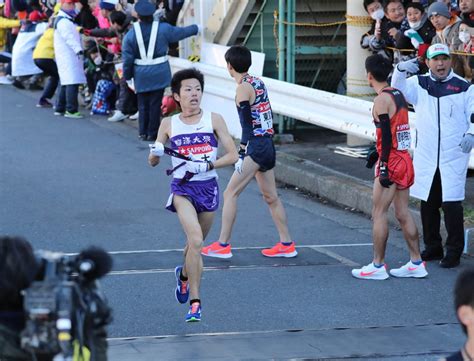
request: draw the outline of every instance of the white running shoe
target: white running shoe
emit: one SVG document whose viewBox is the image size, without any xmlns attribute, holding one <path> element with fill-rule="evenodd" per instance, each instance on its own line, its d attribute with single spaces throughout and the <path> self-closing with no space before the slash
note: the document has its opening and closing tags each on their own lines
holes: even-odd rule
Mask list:
<svg viewBox="0 0 474 361">
<path fill-rule="evenodd" d="M 386 265 L 383 266 L 379 268 L 375 267 L 373 263 L 371 263 L 359 269 L 353 269 L 352 272 L 352 276 L 356 278 L 362 279 L 377 280 L 384 280 L 389 278 L 389 276 L 386 270 Z"/>
<path fill-rule="evenodd" d="M 423 262 L 419 265 L 412 264 L 411 260 L 403 266 L 399 268 L 390 270 L 390 274 L 395 277 L 402 277 L 406 278 L 409 277 L 418 278 L 422 278 L 427 277 L 428 273 L 426 269 L 425 262 Z"/>
<path fill-rule="evenodd" d="M 12 85 L 14 81 L 13 78 L 12 78 L 8 76 L 0 76 L 0 84 L 3 85 Z"/>
<path fill-rule="evenodd" d="M 130 116 L 129 119 L 133 120 L 137 120 L 139 116 L 139 112 L 136 112 L 136 113 Z"/>
<path fill-rule="evenodd" d="M 127 115 L 123 114 L 120 110 L 116 110 L 113 115 L 114 116 L 109 117 L 108 120 L 110 122 L 117 122 L 122 121 L 127 118 Z"/>
</svg>

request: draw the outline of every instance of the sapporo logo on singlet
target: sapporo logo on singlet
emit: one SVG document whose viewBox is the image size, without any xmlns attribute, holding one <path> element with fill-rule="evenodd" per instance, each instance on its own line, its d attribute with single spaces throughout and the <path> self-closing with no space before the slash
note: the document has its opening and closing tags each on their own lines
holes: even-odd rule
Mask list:
<svg viewBox="0 0 474 361">
<path fill-rule="evenodd" d="M 396 132 L 397 141 L 398 147 L 397 145 L 397 150 L 408 150 L 410 147 L 411 143 L 411 139 L 410 128 L 409 124 L 400 124 L 402 125 L 397 125 Z"/>
<path fill-rule="evenodd" d="M 174 140 L 178 152 L 186 156 L 190 153 L 197 156 L 203 155 L 206 156 L 206 154 L 212 153 L 213 149 L 211 145 L 211 136 L 209 135 L 198 134 L 196 135 L 186 136 L 186 135 Z"/>
</svg>

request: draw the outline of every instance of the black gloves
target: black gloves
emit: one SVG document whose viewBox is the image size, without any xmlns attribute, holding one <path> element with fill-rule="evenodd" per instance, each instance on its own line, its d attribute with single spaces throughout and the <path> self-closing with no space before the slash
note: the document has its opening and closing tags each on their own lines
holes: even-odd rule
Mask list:
<svg viewBox="0 0 474 361">
<path fill-rule="evenodd" d="M 379 164 L 379 181 L 382 186 L 386 188 L 389 188 L 393 183 L 389 178 L 389 172 L 388 167 L 386 163 L 381 161 Z"/>
</svg>

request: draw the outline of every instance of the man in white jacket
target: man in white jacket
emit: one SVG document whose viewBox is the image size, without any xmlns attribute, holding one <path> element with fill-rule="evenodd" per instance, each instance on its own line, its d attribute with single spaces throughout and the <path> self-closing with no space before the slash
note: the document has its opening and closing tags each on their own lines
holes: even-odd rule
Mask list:
<svg viewBox="0 0 474 361">
<path fill-rule="evenodd" d="M 454 73 L 451 67 L 451 57 L 448 46 L 441 44 L 432 44 L 428 50 L 426 62 L 429 68 L 429 73 L 406 78 L 406 73 L 417 73 L 418 69 L 417 59 L 399 63 L 393 72 L 392 85 L 402 91 L 408 102 L 414 105 L 417 115 L 414 157 L 415 182 L 411 189 L 411 195 L 421 200 L 421 214 L 425 247 L 422 257 L 424 261 L 439 260 L 442 268 L 451 268 L 459 265 L 464 243 L 463 207 L 462 202 L 465 197 L 465 185 L 470 153 L 474 144 L 474 87 L 465 80 Z M 446 253 L 444 253 L 440 231 L 440 215 L 439 208 L 443 209 L 445 223 L 448 235 L 446 241 Z"/>
<path fill-rule="evenodd" d="M 76 25 L 73 21 L 77 13 L 75 6 L 76 0 L 61 0 L 61 8 L 55 20 L 54 26 L 55 30 L 54 35 L 54 42 L 55 56 L 61 85 L 61 89 L 55 111 L 55 115 L 63 115 L 70 118 L 82 118 L 81 114 L 78 110 L 78 89 L 80 84 L 86 83 L 85 73 L 83 66 L 83 51 L 79 32 Z"/>
</svg>

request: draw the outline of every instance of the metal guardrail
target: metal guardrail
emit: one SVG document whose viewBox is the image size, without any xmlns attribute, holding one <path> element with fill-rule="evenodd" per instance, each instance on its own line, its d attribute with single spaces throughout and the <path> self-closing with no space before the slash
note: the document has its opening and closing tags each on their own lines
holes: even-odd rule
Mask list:
<svg viewBox="0 0 474 361">
<path fill-rule="evenodd" d="M 268 89 L 274 113 L 293 118 L 339 132 L 365 139 L 375 142 L 375 128 L 372 121 L 372 102 L 323 91 L 281 81 L 265 77 L 261 77 Z M 170 58 L 170 62 L 173 72 L 184 68 L 195 67 L 205 75 L 205 90 L 202 104 L 204 109 L 215 111 L 223 115 L 226 120 L 230 133 L 237 138 L 241 136 L 241 129 L 235 105 L 235 82 L 229 75 L 226 69 L 201 63 L 193 63 L 187 60 L 179 58 Z M 415 130 L 416 118 L 415 113 L 410 113 L 410 124 L 413 132 Z M 469 168 L 474 169 L 474 150 L 470 156 Z"/>
</svg>

